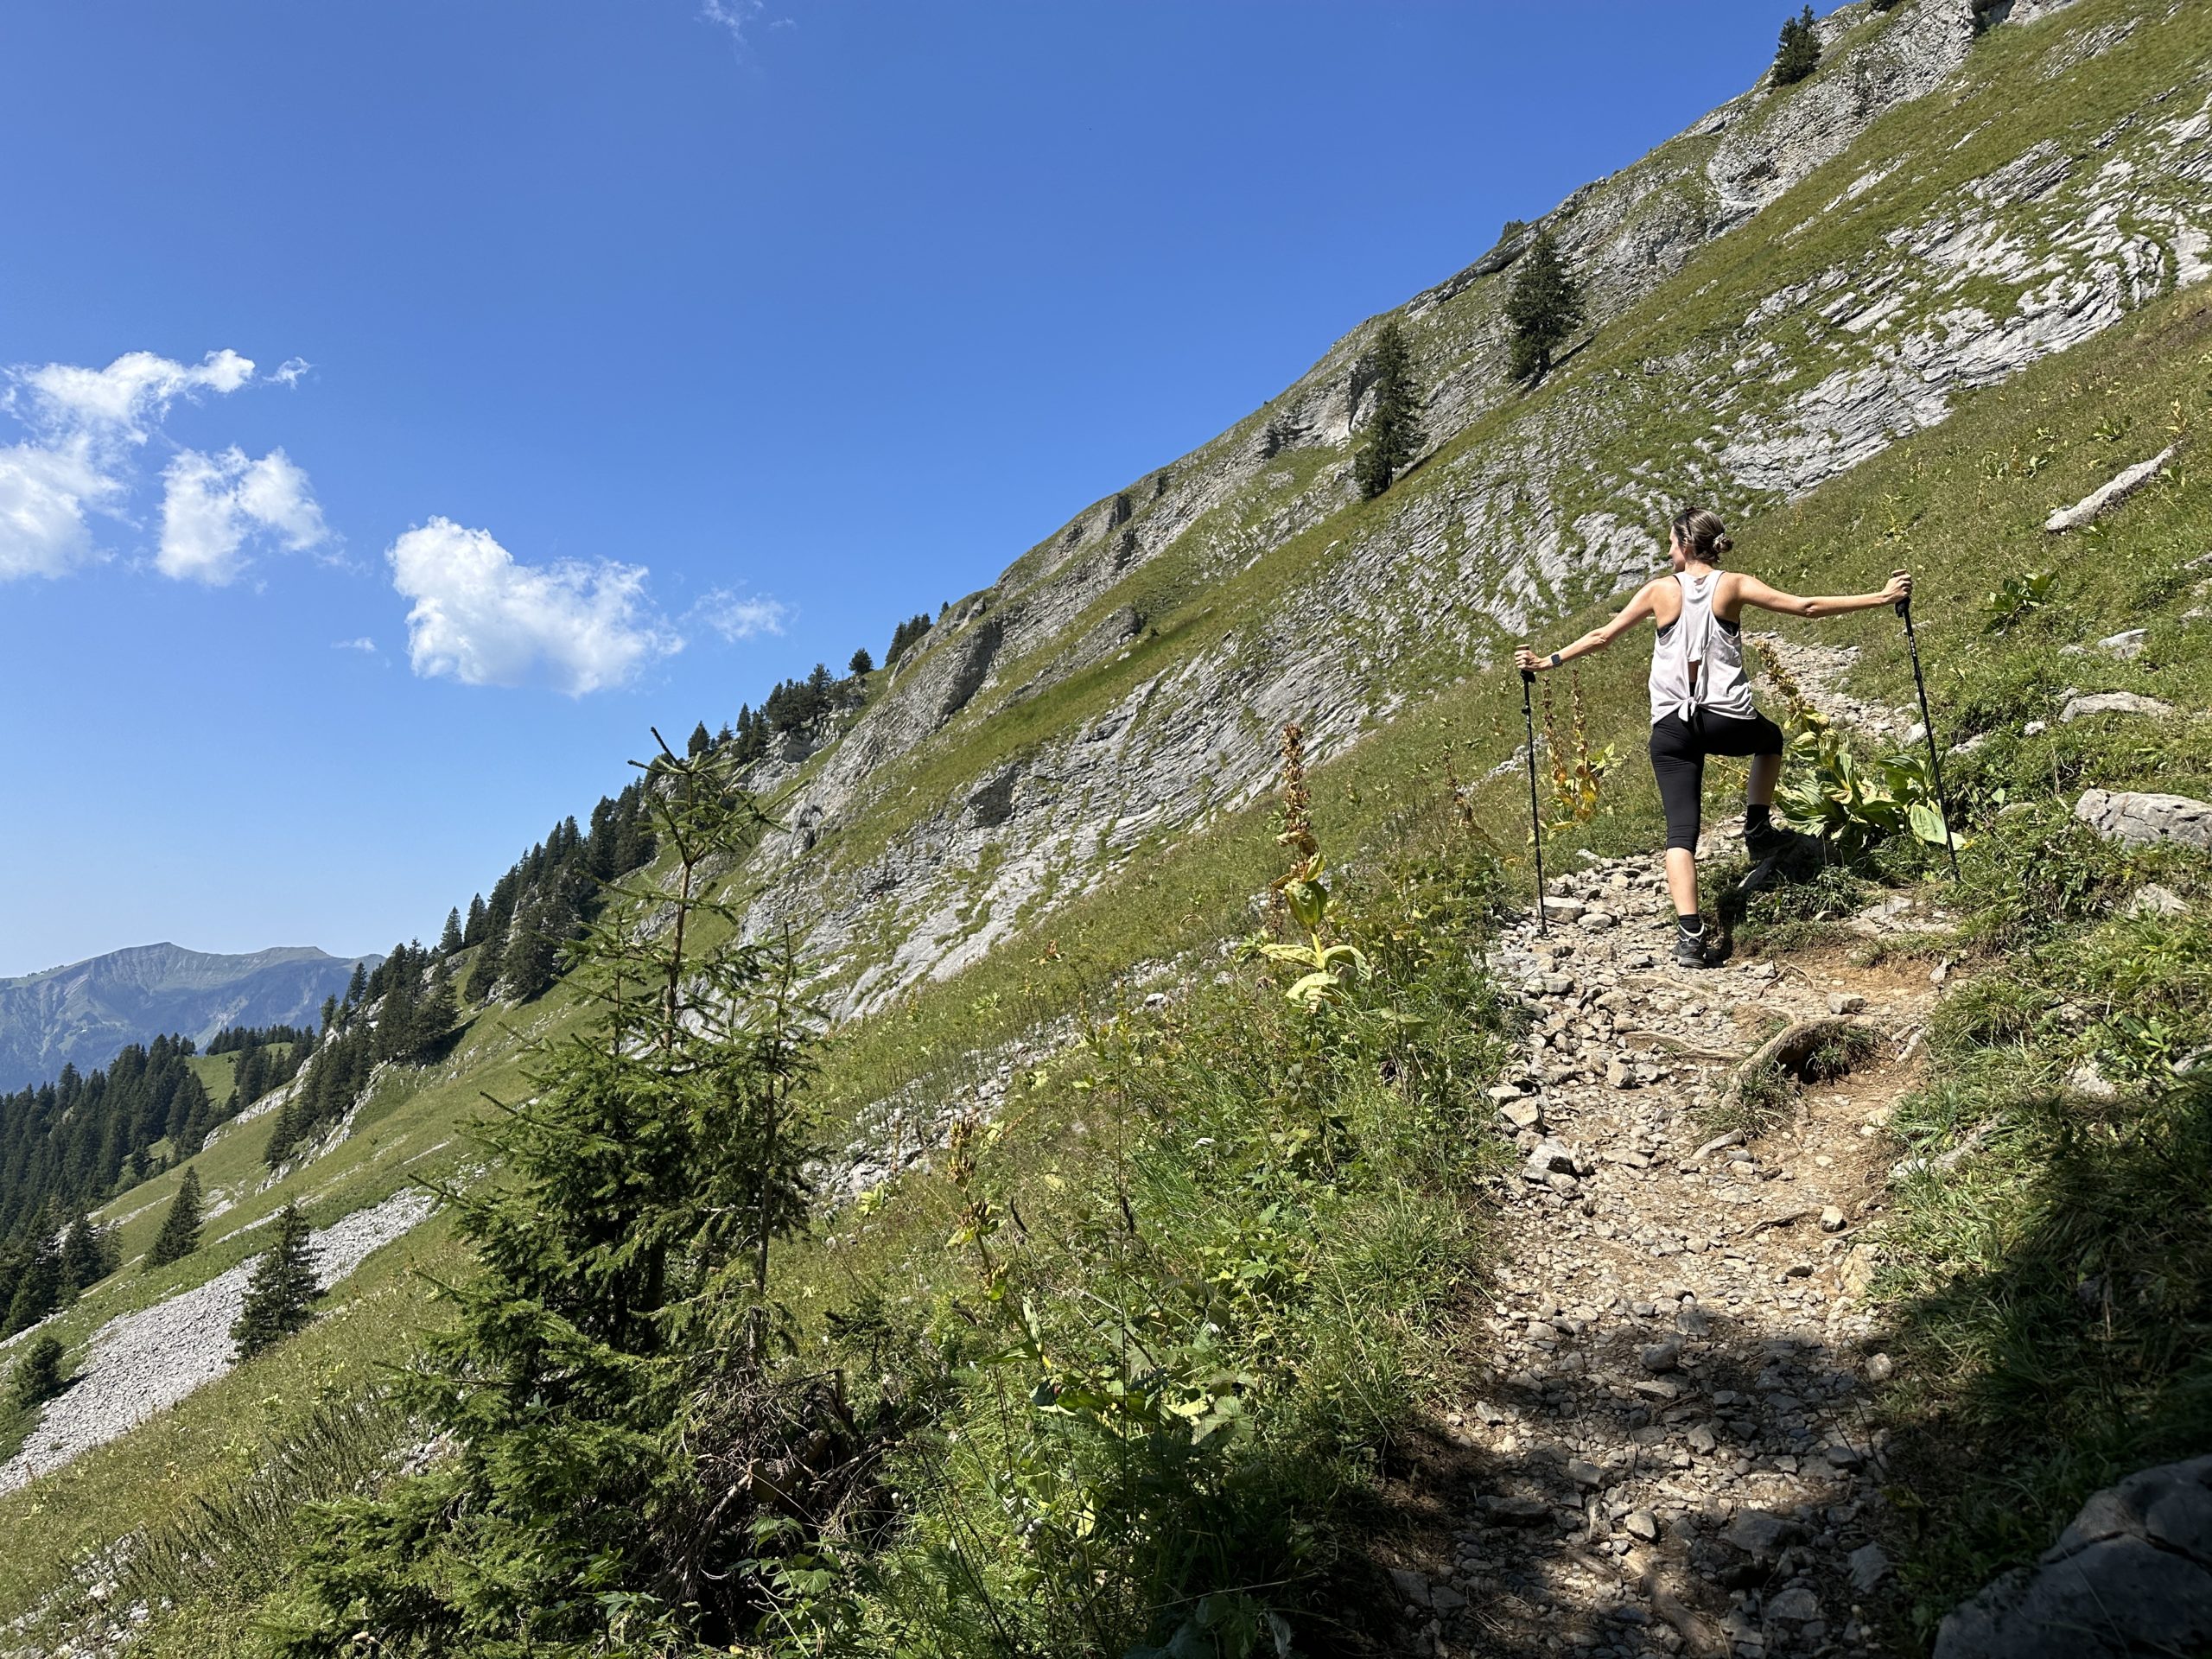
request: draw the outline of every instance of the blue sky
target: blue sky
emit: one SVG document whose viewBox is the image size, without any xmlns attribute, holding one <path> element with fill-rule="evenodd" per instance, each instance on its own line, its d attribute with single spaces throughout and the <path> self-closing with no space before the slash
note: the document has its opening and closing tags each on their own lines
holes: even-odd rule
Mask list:
<svg viewBox="0 0 2212 1659">
<path fill-rule="evenodd" d="M 721 723 L 777 679 L 885 644 L 897 620 L 976 588 L 1081 506 L 1201 442 L 1281 388 L 1349 327 L 1471 260 L 1499 228 L 1629 161 L 1757 77 L 1789 6 L 1772 0 L 1525 3 L 816 0 L 23 1 L 0 12 L 0 55 L 10 67 L 0 283 L 0 976 L 160 938 L 221 951 L 308 942 L 347 953 L 429 934 L 553 823 L 622 784 L 647 734 Z"/>
</svg>

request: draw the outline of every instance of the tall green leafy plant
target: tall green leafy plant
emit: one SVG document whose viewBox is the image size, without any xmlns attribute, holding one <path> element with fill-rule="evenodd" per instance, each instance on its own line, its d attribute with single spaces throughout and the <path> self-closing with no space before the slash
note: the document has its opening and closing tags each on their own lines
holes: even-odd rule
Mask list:
<svg viewBox="0 0 2212 1659">
<path fill-rule="evenodd" d="M 1777 791 L 1775 806 L 1789 827 L 1829 842 L 1847 857 L 1857 857 L 1880 842 L 1904 835 L 1938 848 L 1950 839 L 1961 849 L 1968 841 L 1948 832 L 1925 754 L 1907 751 L 1869 761 L 1860 759 L 1834 725 L 1807 700 L 1770 646 L 1758 645 L 1768 680 L 1786 700 L 1784 779 Z"/>
</svg>

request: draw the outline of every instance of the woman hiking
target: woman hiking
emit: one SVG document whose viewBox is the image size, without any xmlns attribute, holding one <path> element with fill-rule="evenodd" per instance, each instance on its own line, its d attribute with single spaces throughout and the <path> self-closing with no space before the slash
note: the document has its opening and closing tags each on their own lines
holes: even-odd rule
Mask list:
<svg viewBox="0 0 2212 1659">
<path fill-rule="evenodd" d="M 1778 591 L 1755 577 L 1720 568 L 1732 544 L 1719 518 L 1710 511 L 1691 507 L 1671 524 L 1670 573 L 1643 586 L 1613 620 L 1544 658 L 1523 646 L 1515 653 L 1518 669 L 1541 672 L 1605 647 L 1646 617 L 1657 624 L 1649 686 L 1651 716 L 1650 754 L 1667 823 L 1666 875 L 1678 923 L 1672 959 L 1681 967 L 1708 966 L 1698 897 L 1696 861 L 1704 761 L 1708 755 L 1751 756 L 1745 829 L 1745 849 L 1753 861 L 1752 884 L 1769 872 L 1790 838 L 1771 823 L 1770 807 L 1781 770 L 1784 739 L 1778 727 L 1755 708 L 1744 667 L 1740 616 L 1746 605 L 1793 617 L 1821 617 L 1894 604 L 1910 595 L 1913 577 L 1899 569 L 1879 592 L 1845 596 L 1800 597 Z"/>
</svg>

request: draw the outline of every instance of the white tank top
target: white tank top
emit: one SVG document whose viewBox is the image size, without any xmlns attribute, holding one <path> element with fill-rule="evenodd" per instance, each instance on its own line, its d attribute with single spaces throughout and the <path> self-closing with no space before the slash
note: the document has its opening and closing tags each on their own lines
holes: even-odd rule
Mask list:
<svg viewBox="0 0 2212 1659">
<path fill-rule="evenodd" d="M 1743 667 L 1741 632 L 1713 614 L 1712 600 L 1717 573 L 1696 578 L 1681 571 L 1675 575 L 1681 591 L 1682 607 L 1677 619 L 1657 632 L 1649 682 L 1652 724 L 1674 713 L 1687 721 L 1700 708 L 1728 717 L 1751 718 L 1758 713 Z"/>
</svg>

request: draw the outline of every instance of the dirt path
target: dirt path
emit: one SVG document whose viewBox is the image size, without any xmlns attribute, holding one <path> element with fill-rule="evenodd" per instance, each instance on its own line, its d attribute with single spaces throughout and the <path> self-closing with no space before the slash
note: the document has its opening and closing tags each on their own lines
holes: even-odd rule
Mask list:
<svg viewBox="0 0 2212 1659">
<path fill-rule="evenodd" d="M 1529 920 L 1504 935 L 1496 957 L 1503 982 L 1520 988 L 1536 1026 L 1498 1102 L 1526 1160 L 1509 1182 L 1484 1382 L 1446 1419 L 1457 1478 L 1427 1554 L 1395 1570 L 1403 1649 L 1426 1654 L 1827 1655 L 1892 1651 L 1863 1612 L 1888 1569 L 1869 1538 L 1882 1450 L 1864 1412 L 1866 1385 L 1887 1373 L 1861 1299 L 1872 1257 L 1861 1236 L 1883 1193 L 1884 1121 L 1908 1080 L 1931 987 L 1925 967 L 1860 970 L 1839 954 L 1688 971 L 1666 962 L 1672 924 L 1656 859 L 1604 863 L 1560 883 L 1548 939 Z M 1851 1014 L 1878 1034 L 1874 1058 L 1843 1079 L 1807 1088 L 1789 1122 L 1745 1144 L 1717 1145 L 1708 1112 L 1735 1067 L 1777 1021 Z"/>
</svg>

